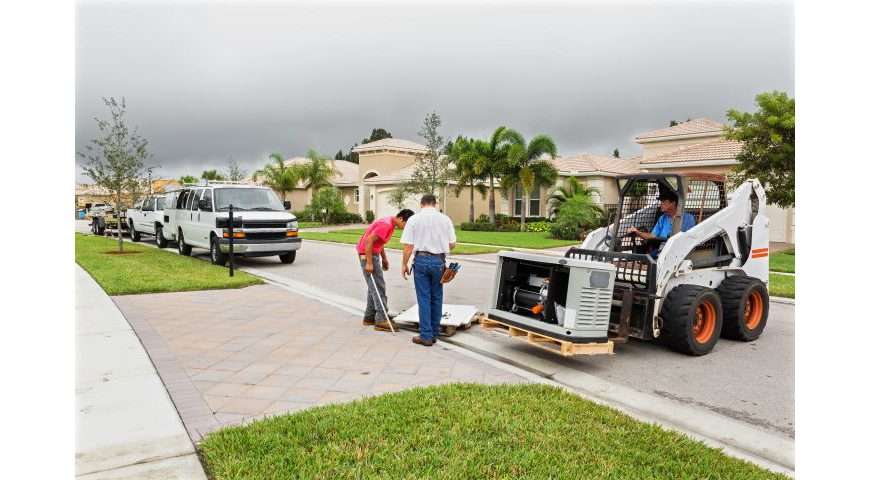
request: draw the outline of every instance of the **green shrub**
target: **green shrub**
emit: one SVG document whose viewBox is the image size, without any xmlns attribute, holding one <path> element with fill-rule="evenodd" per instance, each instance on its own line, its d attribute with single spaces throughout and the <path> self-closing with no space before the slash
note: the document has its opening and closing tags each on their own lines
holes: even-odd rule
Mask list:
<svg viewBox="0 0 870 480">
<path fill-rule="evenodd" d="M 581 230 L 579 226 L 568 223 L 555 223 L 550 228 L 551 237 L 563 240 L 580 240 L 583 232 Z"/>
<path fill-rule="evenodd" d="M 551 229 L 551 223 L 549 222 L 540 221 L 538 222 L 526 223 L 526 228 L 528 232 L 549 232 Z"/>
<path fill-rule="evenodd" d="M 365 215 L 365 222 L 369 224 L 373 222 L 375 218 L 375 213 L 371 210 L 366 210 Z"/>
<path fill-rule="evenodd" d="M 325 224 L 329 224 L 333 218 L 346 213 L 346 208 L 342 198 L 338 190 L 334 187 L 325 187 L 318 190 L 314 195 L 311 203 L 306 209 L 306 218 L 313 218 Z"/>
<path fill-rule="evenodd" d="M 554 223 L 551 227 L 550 231 L 553 238 L 568 240 L 579 240 L 587 231 L 600 225 L 603 212 L 600 206 L 595 203 L 589 195 L 576 194 L 562 203 L 560 207 Z"/>
<path fill-rule="evenodd" d="M 329 224 L 342 224 L 363 223 L 363 219 L 359 214 L 355 213 L 347 212 L 341 213 L 335 213 L 329 217 Z"/>
<path fill-rule="evenodd" d="M 477 222 L 465 222 L 460 225 L 460 230 L 467 231 L 482 231 L 505 232 L 517 232 L 521 230 L 519 224 L 511 223 L 499 225 L 497 224 Z"/>
</svg>

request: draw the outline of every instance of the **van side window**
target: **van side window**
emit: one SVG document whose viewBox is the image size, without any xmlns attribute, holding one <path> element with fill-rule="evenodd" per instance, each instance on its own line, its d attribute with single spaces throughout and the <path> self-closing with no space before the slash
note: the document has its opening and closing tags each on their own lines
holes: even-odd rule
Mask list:
<svg viewBox="0 0 870 480">
<path fill-rule="evenodd" d="M 198 206 L 197 207 L 198 202 L 202 197 L 204 190 L 205 189 L 201 189 L 197 191 L 192 195 L 192 199 L 189 208 L 191 210 L 197 210 Z"/>
<path fill-rule="evenodd" d="M 212 192 L 210 189 L 207 189 L 203 191 L 202 199 L 207 201 L 208 206 L 207 211 L 211 211 L 213 209 Z"/>
<path fill-rule="evenodd" d="M 189 192 L 188 190 L 184 190 L 178 195 L 177 202 L 175 207 L 178 209 L 182 209 L 188 196 Z"/>
</svg>

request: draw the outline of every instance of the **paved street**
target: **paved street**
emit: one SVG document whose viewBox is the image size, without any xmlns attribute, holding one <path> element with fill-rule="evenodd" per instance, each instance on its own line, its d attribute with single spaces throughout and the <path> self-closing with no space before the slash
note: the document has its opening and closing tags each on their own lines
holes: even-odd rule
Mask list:
<svg viewBox="0 0 870 480">
<path fill-rule="evenodd" d="M 771 303 L 771 313 L 765 333 L 758 341 L 749 343 L 721 340 L 712 354 L 697 358 L 676 354 L 658 345 L 635 341 L 617 347 L 617 355 L 606 357 L 561 358 L 514 340 L 509 340 L 474 328 L 461 334 L 516 349 L 518 353 L 550 363 L 554 362 L 564 369 L 587 373 L 624 386 L 718 413 L 784 435 L 794 437 L 794 305 Z M 360 306 L 364 297 L 364 286 L 352 246 L 305 241 L 294 265 L 282 265 L 273 257 L 239 260 L 239 266 L 285 281 L 300 288 L 325 293 L 347 305 Z M 470 304 L 482 308 L 488 304 L 493 286 L 494 265 L 465 261 L 456 256 L 463 265 L 461 273 L 445 290 L 445 303 Z M 388 251 L 394 268 L 386 272 L 390 311 L 399 312 L 415 304 L 413 281 L 403 281 L 399 273 L 400 251 Z M 195 249 L 194 254 L 205 259 L 206 251 Z"/>
</svg>

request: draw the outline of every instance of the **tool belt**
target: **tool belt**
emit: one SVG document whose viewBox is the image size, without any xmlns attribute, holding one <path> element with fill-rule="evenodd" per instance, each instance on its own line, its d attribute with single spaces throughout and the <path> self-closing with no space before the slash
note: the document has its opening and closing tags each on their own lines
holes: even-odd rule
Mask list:
<svg viewBox="0 0 870 480">
<path fill-rule="evenodd" d="M 458 263 L 454 262 L 445 266 L 442 275 L 440 282 L 442 284 L 449 283 L 457 274 L 460 267 Z"/>
<path fill-rule="evenodd" d="M 416 251 L 415 254 L 417 256 L 431 256 L 438 257 L 443 261 L 447 260 L 446 259 L 446 254 L 443 253 L 437 254 L 425 251 Z"/>
</svg>

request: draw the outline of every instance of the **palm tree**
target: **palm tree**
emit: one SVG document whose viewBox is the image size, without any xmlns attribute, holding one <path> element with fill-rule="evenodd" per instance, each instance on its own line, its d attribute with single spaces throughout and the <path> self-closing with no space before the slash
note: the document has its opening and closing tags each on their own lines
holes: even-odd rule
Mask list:
<svg viewBox="0 0 870 480">
<path fill-rule="evenodd" d="M 548 197 L 548 213 L 551 217 L 557 215 L 562 205 L 569 199 L 577 195 L 589 196 L 592 199 L 592 194 L 598 192 L 598 190 L 587 186 L 577 180 L 576 177 L 569 177 L 565 183 L 557 187 Z"/>
<path fill-rule="evenodd" d="M 331 161 L 314 150 L 310 149 L 305 156 L 310 160 L 299 167 L 300 175 L 300 179 L 305 182 L 306 188 L 312 188 L 312 196 L 321 188 L 333 185 L 330 180 L 337 175 L 341 175 L 339 171 L 330 163 Z"/>
<path fill-rule="evenodd" d="M 489 187 L 489 216 L 490 222 L 495 223 L 495 179 L 500 177 L 507 165 L 507 153 L 510 143 L 512 137 L 511 130 L 504 126 L 500 126 L 493 133 L 488 141 L 481 141 L 475 144 L 475 148 L 478 152 L 476 159 L 475 169 L 483 178 L 488 179 Z"/>
<path fill-rule="evenodd" d="M 457 184 L 453 191 L 458 198 L 462 191 L 467 186 L 470 192 L 469 222 L 475 222 L 474 193 L 475 189 L 486 198 L 486 185 L 481 181 L 485 180 L 485 176 L 479 173 L 476 166 L 486 143 L 479 140 L 469 139 L 460 136 L 450 147 L 447 152 L 449 162 L 454 166 L 451 176 L 456 180 Z"/>
<path fill-rule="evenodd" d="M 286 200 L 286 192 L 293 190 L 297 185 L 301 177 L 300 169 L 296 165 L 288 166 L 280 153 L 273 153 L 268 157 L 275 162 L 267 164 L 263 169 L 256 171 L 253 175 L 253 180 L 258 182 L 261 178 L 264 184 L 281 194 L 282 202 Z"/>
<path fill-rule="evenodd" d="M 507 153 L 507 164 L 502 176 L 503 195 L 518 185 L 522 188 L 521 217 L 521 230 L 525 231 L 526 206 L 528 194 L 533 188 L 548 187 L 554 183 L 558 176 L 558 172 L 551 162 L 544 157 L 556 158 L 557 153 L 555 143 L 548 135 L 538 135 L 534 137 L 526 144 L 522 136 L 518 133 L 509 129 L 503 133 L 503 137 L 511 143 Z"/>
</svg>

